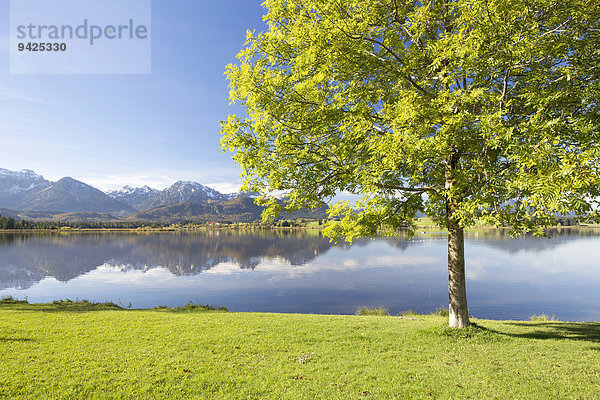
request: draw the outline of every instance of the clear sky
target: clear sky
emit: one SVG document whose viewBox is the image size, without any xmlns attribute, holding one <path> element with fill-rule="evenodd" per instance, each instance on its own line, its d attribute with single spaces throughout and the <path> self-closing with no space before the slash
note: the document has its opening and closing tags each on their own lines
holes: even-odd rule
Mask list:
<svg viewBox="0 0 600 400">
<path fill-rule="evenodd" d="M 134 186 L 149 185 L 161 190 L 178 180 L 196 181 L 224 192 L 234 192 L 241 184 L 239 168 L 232 162 L 230 153 L 222 154 L 219 148 L 219 121 L 240 110 L 229 106 L 227 82 L 223 74 L 225 65 L 236 60 L 235 56 L 242 47 L 247 29 L 264 30 L 262 0 L 152 0 L 152 73 L 148 75 L 17 75 L 9 73 L 10 0 L 0 0 L 0 83 L 0 167 L 13 170 L 30 169 L 53 181 L 68 175 L 104 190 L 130 185 Z"/>
</svg>

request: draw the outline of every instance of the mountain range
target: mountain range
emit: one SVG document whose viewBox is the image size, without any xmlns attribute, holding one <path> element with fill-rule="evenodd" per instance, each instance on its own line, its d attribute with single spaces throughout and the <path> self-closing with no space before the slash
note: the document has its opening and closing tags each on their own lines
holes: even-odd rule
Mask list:
<svg viewBox="0 0 600 400">
<path fill-rule="evenodd" d="M 0 168 L 0 215 L 14 217 L 20 219 L 66 221 L 106 221 L 129 220 L 138 221 L 177 222 L 185 220 L 249 222 L 260 218 L 263 208 L 256 205 L 251 195 L 241 193 L 225 194 L 196 182 L 180 181 L 161 191 L 147 186 L 135 187 L 126 186 L 121 189 L 104 192 L 87 184 L 69 177 L 52 182 L 30 170 L 13 171 Z M 295 217 L 325 218 L 326 205 L 320 209 L 301 212 Z M 295 218 L 293 214 L 285 217 Z"/>
</svg>

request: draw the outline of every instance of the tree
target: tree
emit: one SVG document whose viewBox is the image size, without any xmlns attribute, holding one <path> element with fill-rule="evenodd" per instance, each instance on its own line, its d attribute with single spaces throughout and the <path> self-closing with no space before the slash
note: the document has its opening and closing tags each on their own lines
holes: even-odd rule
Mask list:
<svg viewBox="0 0 600 400">
<path fill-rule="evenodd" d="M 514 234 L 532 232 L 543 235 L 543 228 L 556 223 L 556 217 L 567 212 L 598 219 L 600 132 L 600 67 L 600 4 L 583 0 L 266 0 L 268 31 L 260 33 L 249 32 L 237 64 L 227 66 L 231 100 L 243 106 L 245 116 L 230 115 L 222 124 L 222 149 L 235 152 L 234 159 L 243 168 L 244 190 L 265 194 L 278 190 L 292 190 L 285 211 L 315 207 L 342 191 L 364 195 L 357 204 L 339 203 L 332 206 L 325 233 L 334 239 L 394 233 L 398 227 L 413 226 L 416 212 L 424 212 L 448 229 L 449 325 L 455 327 L 469 326 L 464 267 L 464 229 L 479 221 L 497 226 L 508 224 Z M 258 202 L 269 206 L 263 217 L 272 219 L 282 208 L 275 200 L 264 196 Z"/>
</svg>

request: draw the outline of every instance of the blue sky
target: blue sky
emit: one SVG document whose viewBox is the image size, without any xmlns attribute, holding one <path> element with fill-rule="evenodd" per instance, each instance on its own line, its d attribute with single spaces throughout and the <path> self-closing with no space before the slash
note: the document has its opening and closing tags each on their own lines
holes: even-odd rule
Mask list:
<svg viewBox="0 0 600 400">
<path fill-rule="evenodd" d="M 0 21 L 0 167 L 13 170 L 31 169 L 53 181 L 67 175 L 102 189 L 117 188 L 127 184 L 135 186 L 148 185 L 161 189 L 178 180 L 194 180 L 224 192 L 236 191 L 241 183 L 240 170 L 231 160 L 231 154 L 219 151 L 219 121 L 240 110 L 229 106 L 227 82 L 223 74 L 226 63 L 235 62 L 235 56 L 242 47 L 247 29 L 264 30 L 262 0 L 152 0 L 152 73 L 148 75 L 23 75 L 9 74 L 10 0 L 0 0 L 0 14 L 4 16 Z"/>
</svg>

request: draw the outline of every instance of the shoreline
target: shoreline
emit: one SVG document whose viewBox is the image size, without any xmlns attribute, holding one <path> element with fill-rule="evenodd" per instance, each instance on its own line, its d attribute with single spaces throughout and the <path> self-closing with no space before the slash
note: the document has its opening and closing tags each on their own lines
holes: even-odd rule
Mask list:
<svg viewBox="0 0 600 400">
<path fill-rule="evenodd" d="M 324 228 L 311 226 L 303 227 L 286 227 L 246 225 L 226 225 L 224 226 L 207 226 L 189 227 L 137 228 L 71 228 L 71 227 L 35 229 L 4 229 L 0 228 L 0 234 L 5 233 L 60 233 L 83 232 L 122 232 L 141 233 L 180 232 L 238 230 L 260 230 L 283 231 L 320 231 Z M 447 230 L 442 228 L 429 225 L 417 225 L 414 229 L 415 237 L 418 234 L 447 234 Z M 554 226 L 543 228 L 546 230 L 572 230 L 576 229 L 587 230 L 600 230 L 600 225 L 585 224 L 587 225 Z M 476 226 L 464 229 L 466 233 L 470 233 L 484 231 L 493 231 L 504 232 L 509 231 L 511 227 Z M 409 229 L 403 229 L 398 233 L 407 233 Z"/>
<path fill-rule="evenodd" d="M 232 314 L 294 315 L 303 316 L 369 317 L 373 316 L 402 319 L 411 319 L 435 316 L 447 318 L 447 309 L 440 308 L 428 313 L 418 313 L 410 309 L 401 312 L 397 314 L 383 314 L 376 311 L 382 308 L 376 309 L 361 307 L 352 314 L 310 313 L 257 311 L 230 311 L 224 306 L 218 306 L 199 304 L 190 302 L 185 305 L 172 307 L 159 305 L 151 308 L 130 308 L 110 301 L 104 302 L 95 302 L 84 300 L 57 299 L 50 302 L 30 302 L 27 298 L 21 300 L 12 296 L 0 297 L 0 308 L 15 306 L 29 308 L 33 311 L 41 311 L 51 308 L 57 311 L 119 311 L 134 312 L 167 311 L 177 312 L 181 311 L 194 312 L 224 312 Z M 473 321 L 518 322 L 547 322 L 593 324 L 598 324 L 600 321 L 588 321 L 560 320 L 553 314 L 533 314 L 527 319 L 495 319 L 471 317 Z"/>
</svg>

